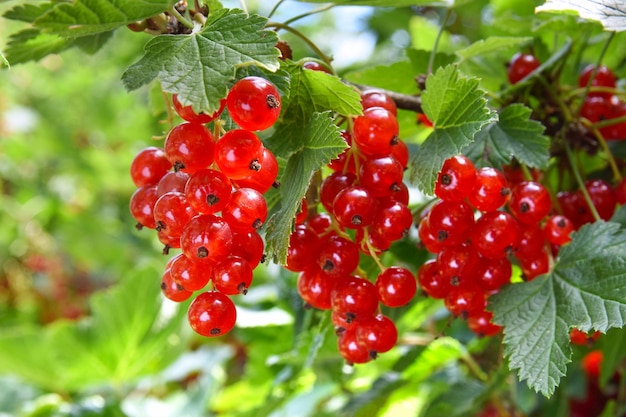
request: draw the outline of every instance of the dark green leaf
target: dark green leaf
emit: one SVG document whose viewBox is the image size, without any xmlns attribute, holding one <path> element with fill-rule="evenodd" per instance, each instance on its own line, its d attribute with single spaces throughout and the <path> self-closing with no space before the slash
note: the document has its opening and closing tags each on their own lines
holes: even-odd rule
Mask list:
<svg viewBox="0 0 626 417">
<path fill-rule="evenodd" d="M 255 65 L 274 72 L 279 68 L 278 59 L 279 51 L 275 46 L 278 40 L 275 32 L 263 29 L 267 19 L 257 15 L 247 15 L 239 10 L 229 10 L 223 9 L 210 15 L 202 32 L 188 35 L 164 35 L 156 37 L 147 43 L 144 56 L 123 73 L 122 80 L 127 90 L 133 90 L 146 84 L 157 78 L 161 83 L 164 91 L 178 94 L 182 103 L 191 103 L 196 112 L 204 111 L 210 114 L 218 110 L 220 100 L 226 96 L 230 82 L 235 76 L 235 67 Z"/>
<path fill-rule="evenodd" d="M 613 327 L 623 327 L 626 323 L 626 234 L 617 223 L 597 222 L 583 227 L 573 235 L 571 243 L 563 247 L 552 271 L 527 283 L 510 285 L 490 299 L 495 322 L 504 326 L 504 336 L 505 351 L 511 369 L 517 369 L 520 379 L 526 380 L 530 387 L 546 396 L 552 395 L 570 360 L 569 331 L 572 326 L 586 332 L 593 330 L 604 332 Z"/>
<path fill-rule="evenodd" d="M 496 114 L 487 108 L 484 91 L 478 89 L 478 79 L 462 77 L 456 66 L 451 65 L 441 68 L 427 79 L 426 88 L 422 95 L 422 107 L 428 118 L 432 121 L 435 128 L 416 153 L 410 164 L 411 174 L 411 179 L 425 193 L 432 194 L 434 183 L 444 161 L 448 158 L 459 153 L 474 140 L 474 135 L 486 124 L 496 119 Z"/>
<path fill-rule="evenodd" d="M 89 54 L 93 54 L 99 51 L 109 39 L 111 39 L 113 32 L 104 32 L 93 35 L 81 37 L 75 40 L 75 45 L 79 48 L 84 52 Z"/>
<path fill-rule="evenodd" d="M 77 37 L 110 31 L 128 24 L 148 18 L 168 10 L 177 2 L 173 0 L 148 0 L 136 1 L 114 0 L 77 0 L 74 2 L 57 4 L 52 10 L 35 20 L 34 24 L 44 31 L 66 37 Z"/>
<path fill-rule="evenodd" d="M 284 263 L 287 253 L 288 242 L 296 212 L 305 193 L 313 173 L 338 155 L 346 146 L 334 121 L 329 111 L 324 113 L 315 113 L 305 125 L 301 125 L 299 135 L 292 139 L 299 143 L 298 149 L 294 149 L 281 176 L 280 181 L 281 185 L 280 190 L 282 198 L 281 208 L 266 222 L 266 250 L 269 256 L 279 263 Z"/>
<path fill-rule="evenodd" d="M 489 165 L 497 167 L 509 164 L 513 158 L 530 167 L 545 168 L 549 162 L 550 156 L 550 139 L 543 135 L 544 127 L 541 123 L 530 119 L 532 110 L 521 104 L 513 104 L 506 107 L 500 112 L 499 119 L 482 128 L 474 137 L 474 142 L 467 147 L 464 152 L 468 157 L 475 161 L 482 159 L 485 163 L 477 163 L 477 165 Z"/>
</svg>

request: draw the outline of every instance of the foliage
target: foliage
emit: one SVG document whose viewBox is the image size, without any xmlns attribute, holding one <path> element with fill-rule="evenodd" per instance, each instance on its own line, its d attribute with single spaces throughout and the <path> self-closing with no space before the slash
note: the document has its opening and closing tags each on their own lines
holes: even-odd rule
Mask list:
<svg viewBox="0 0 626 417">
<path fill-rule="evenodd" d="M 173 1 L 79 0 L 46 2 L 2 2 L 0 28 L 8 35 L 0 54 L 3 95 L 0 99 L 0 348 L 0 412 L 23 416 L 100 415 L 125 416 L 156 415 L 473 416 L 493 407 L 502 416 L 551 416 L 572 414 L 590 388 L 597 389 L 604 401 L 597 413 L 619 417 L 626 412 L 624 359 L 626 302 L 625 211 L 580 227 L 551 259 L 550 272 L 520 283 L 522 265 L 515 265 L 512 283 L 488 299 L 494 322 L 503 326 L 503 336 L 477 338 L 464 320 L 452 318 L 440 302 L 421 294 L 405 307 L 381 310 L 394 320 L 401 336 L 397 347 L 365 365 L 346 366 L 338 354 L 329 312 L 305 308 L 296 288 L 297 275 L 280 267 L 287 257 L 289 238 L 303 197 L 309 196 L 327 167 L 348 146 L 341 135 L 363 111 L 359 91 L 368 88 L 386 89 L 399 104 L 400 133 L 412 156 L 405 176 L 412 186 L 411 207 L 415 223 L 428 210 L 439 171 L 446 158 L 464 153 L 478 166 L 521 167 L 527 179 L 537 174 L 556 202 L 557 192 L 578 189 L 583 180 L 599 178 L 618 185 L 625 170 L 626 141 L 605 141 L 602 135 L 625 118 L 591 121 L 580 114 L 586 96 L 604 90 L 576 84 L 579 72 L 588 64 L 607 64 L 622 82 L 610 92 L 623 101 L 625 7 L 609 0 L 588 2 L 588 9 L 572 1 L 520 2 L 505 0 L 419 1 L 336 1 L 332 7 L 298 3 L 299 16 L 279 1 L 273 10 L 245 10 L 215 1 L 187 2 L 192 14 Z M 235 81 L 251 74 L 266 77 L 279 88 L 283 109 L 277 124 L 258 135 L 278 159 L 280 188 L 267 194 L 271 214 L 263 230 L 269 264 L 258 268 L 250 292 L 236 301 L 240 313 L 235 331 L 221 338 L 206 340 L 193 335 L 185 320 L 186 304 L 174 305 L 158 295 L 164 260 L 157 241 L 134 228 L 127 204 L 133 189 L 127 170 L 135 152 L 160 140 L 180 120 L 169 107 L 171 93 L 198 112 L 214 113 Z M 356 8 L 373 11 L 366 29 L 379 39 L 372 55 L 343 68 L 335 66 L 324 38 L 341 39 L 342 20 Z M 380 266 L 403 265 L 415 273 L 432 255 L 419 245 L 416 233 L 411 233 L 377 258 L 361 255 L 360 272 L 374 281 Z M 532 52 L 542 63 L 517 84 L 508 83 L 506 64 L 517 51 Z M 598 379 L 587 376 L 584 359 L 593 348 L 603 352 Z M 601 337 L 582 346 L 569 343 L 573 328 L 589 333 L 600 331 Z M 393 13 L 407 28 L 374 19 L 377 13 Z M 233 123 L 225 113 L 222 122 L 209 125 L 216 131 Z M 304 62 L 319 62 L 328 72 L 309 70 Z M 417 122 L 416 113 L 426 115 L 432 127 Z M 291 55 L 276 47 L 279 41 L 289 43 Z"/>
</svg>

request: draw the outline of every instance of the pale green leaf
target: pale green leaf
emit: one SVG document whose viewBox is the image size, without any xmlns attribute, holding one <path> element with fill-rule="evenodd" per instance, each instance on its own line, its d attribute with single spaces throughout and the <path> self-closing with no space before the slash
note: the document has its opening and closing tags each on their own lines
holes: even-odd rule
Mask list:
<svg viewBox="0 0 626 417">
<path fill-rule="evenodd" d="M 622 328 L 618 329 L 612 329 L 604 335 L 599 338 L 596 348 L 600 349 L 602 352 L 602 360 L 600 370 L 600 383 L 603 387 L 614 375 L 615 370 L 619 367 L 626 357 L 626 329 Z"/>
<path fill-rule="evenodd" d="M 343 75 L 344 79 L 356 84 L 375 87 L 406 94 L 416 94 L 418 90 L 415 79 L 418 74 L 410 61 L 401 61 L 387 65 L 382 65 L 349 72 Z"/>
<path fill-rule="evenodd" d="M 496 119 L 496 114 L 488 109 L 484 91 L 478 88 L 478 80 L 461 76 L 456 66 L 450 65 L 445 68 L 441 68 L 427 79 L 426 88 L 422 95 L 422 107 L 424 112 L 433 123 L 435 129 L 419 148 L 410 164 L 411 174 L 411 179 L 425 193 L 432 194 L 436 178 L 444 161 L 451 156 L 461 153 L 463 149 L 474 140 L 474 135 L 486 124 Z"/>
<path fill-rule="evenodd" d="M 626 30 L 626 4 L 620 0 L 587 0 L 583 2 L 576 0 L 547 0 L 543 5 L 536 7 L 535 12 L 555 12 L 574 11 L 583 18 L 601 22 L 605 29 L 609 31 L 622 31 Z"/>
<path fill-rule="evenodd" d="M 502 50 L 507 50 L 515 47 L 519 48 L 523 45 L 532 41 L 532 37 L 516 37 L 494 36 L 484 39 L 482 39 L 460 50 L 456 51 L 456 54 L 461 58 L 465 60 L 475 57 L 481 57 L 486 54 L 496 52 Z"/>
<path fill-rule="evenodd" d="M 384 7 L 397 7 L 420 6 L 443 7 L 450 7 L 456 2 L 452 0 L 443 0 L 439 1 L 435 0 L 361 0 L 338 0 L 330 2 L 338 5 L 342 5 Z M 326 0 L 299 0 L 308 3 L 330 3 Z M 462 3 L 467 0 L 461 0 Z"/>
<path fill-rule="evenodd" d="M 162 301 L 159 284 L 162 272 L 156 269 L 148 269 L 127 277 L 117 286 L 92 296 L 91 315 L 76 322 L 56 322 L 46 327 L 4 329 L 0 337 L 0 372 L 17 374 L 23 379 L 39 386 L 55 390 L 71 391 L 85 388 L 85 386 L 107 382 L 117 384 L 131 381 L 145 374 L 161 369 L 164 363 L 172 359 L 172 353 L 182 348 L 182 344 L 175 345 L 170 342 L 178 337 L 185 313 L 185 308 L 173 308 L 173 314 L 166 316 L 161 315 Z"/>
<path fill-rule="evenodd" d="M 548 165 L 550 157 L 550 139 L 543 135 L 544 127 L 541 123 L 530 119 L 532 110 L 521 104 L 513 104 L 506 107 L 500 112 L 498 120 L 482 128 L 474 137 L 474 142 L 464 150 L 464 154 L 473 160 L 480 166 L 487 165 L 498 167 L 510 164 L 513 158 L 530 167 L 544 168 Z M 477 162 L 482 159 L 484 163 Z"/>
<path fill-rule="evenodd" d="M 338 128 L 335 124 L 330 112 L 315 113 L 305 125 L 301 125 L 298 137 L 294 139 L 300 143 L 300 148 L 291 155 L 280 177 L 281 208 L 266 222 L 266 252 L 276 262 L 283 264 L 286 259 L 289 236 L 291 232 L 296 212 L 305 193 L 313 173 L 329 162 L 345 149 L 346 145 L 341 136 Z"/>
<path fill-rule="evenodd" d="M 173 0 L 140 0 L 136 1 L 114 0 L 77 0 L 71 3 L 64 3 L 58 4 L 47 13 L 35 20 L 34 24 L 44 31 L 66 37 L 77 37 L 110 31 L 128 24 L 148 18 L 168 10 L 177 2 Z"/>
<path fill-rule="evenodd" d="M 74 46 L 76 41 L 60 37 L 56 35 L 43 33 L 36 29 L 25 29 L 11 35 L 4 51 L 7 60 L 13 65 L 30 61 L 36 61 L 54 53 L 58 53 Z"/>
<path fill-rule="evenodd" d="M 55 3 L 50 2 L 48 3 L 42 3 L 37 5 L 31 4 L 25 4 L 16 6 L 4 13 L 3 17 L 7 19 L 16 20 L 32 23 L 39 17 L 46 13 L 54 7 Z"/>
<path fill-rule="evenodd" d="M 247 15 L 241 11 L 223 9 L 210 15 L 203 32 L 186 35 L 164 35 L 155 37 L 147 43 L 144 56 L 123 73 L 122 80 L 127 90 L 133 90 L 158 78 L 164 91 L 178 94 L 182 103 L 193 103 L 193 109 L 198 112 L 203 111 L 210 114 L 218 110 L 220 100 L 225 97 L 237 67 L 249 65 L 255 65 L 275 72 L 279 67 L 278 61 L 279 51 L 275 47 L 278 38 L 275 32 L 263 29 L 266 22 L 265 18 L 258 15 Z"/>
<path fill-rule="evenodd" d="M 510 285 L 490 299 L 495 322 L 504 326 L 505 354 L 508 358 L 510 368 L 517 371 L 521 380 L 525 380 L 530 387 L 546 396 L 551 396 L 566 372 L 567 365 L 571 360 L 571 348 L 569 344 L 569 333 L 572 326 L 586 332 L 596 330 L 603 332 L 615 327 L 623 327 L 626 323 L 626 233 L 615 223 L 600 221 L 583 227 L 573 235 L 573 240 L 567 245 L 563 246 L 551 272 L 526 283 Z"/>
</svg>

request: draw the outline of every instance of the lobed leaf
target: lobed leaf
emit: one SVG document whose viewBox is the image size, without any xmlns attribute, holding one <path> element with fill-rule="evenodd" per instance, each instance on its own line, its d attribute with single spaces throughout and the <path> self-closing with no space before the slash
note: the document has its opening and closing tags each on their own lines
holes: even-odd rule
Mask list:
<svg viewBox="0 0 626 417">
<path fill-rule="evenodd" d="M 280 180 L 281 208 L 266 222 L 266 252 L 278 263 L 284 264 L 287 254 L 288 242 L 296 212 L 307 189 L 312 176 L 320 167 L 327 164 L 341 152 L 345 149 L 346 145 L 340 134 L 339 129 L 335 124 L 330 112 L 315 113 L 306 124 L 300 126 L 300 132 L 296 139 L 300 144 L 299 148 L 289 158 Z"/>
<path fill-rule="evenodd" d="M 485 94 L 478 86 L 478 79 L 461 76 L 456 66 L 448 65 L 429 76 L 426 82 L 426 88 L 422 95 L 422 107 L 427 117 L 432 121 L 435 128 L 421 146 L 411 161 L 411 179 L 425 193 L 432 194 L 436 178 L 444 161 L 448 158 L 459 153 L 474 140 L 474 135 L 487 124 L 495 120 L 497 116 L 494 112 L 488 109 Z"/>
<path fill-rule="evenodd" d="M 6 55 L 6 60 L 13 65 L 30 61 L 37 61 L 51 54 L 60 52 L 75 46 L 75 40 L 63 38 L 56 35 L 43 33 L 36 29 L 31 28 L 22 30 L 11 35 L 4 51 Z"/>
<path fill-rule="evenodd" d="M 571 359 L 571 348 L 569 344 L 569 331 L 572 326 L 586 332 L 593 330 L 606 332 L 609 328 L 626 326 L 626 233 L 619 224 L 601 221 L 584 226 L 574 234 L 571 243 L 563 247 L 552 271 L 527 283 L 510 285 L 490 299 L 495 322 L 504 326 L 504 336 L 505 352 L 511 369 L 517 369 L 520 380 L 525 380 L 530 387 L 548 397 L 553 394 Z"/>
<path fill-rule="evenodd" d="M 35 26 L 46 32 L 55 34 L 64 37 L 77 37 L 110 31 L 134 22 L 145 19 L 166 11 L 175 4 L 176 0 L 144 0 L 136 1 L 114 0 L 77 0 L 71 3 L 60 3 L 43 15 L 34 21 Z"/>
<path fill-rule="evenodd" d="M 540 122 L 530 119 L 531 109 L 521 104 L 513 104 L 506 107 L 500 112 L 498 120 L 487 125 L 475 135 L 474 142 L 465 149 L 464 154 L 474 161 L 485 160 L 487 165 L 498 167 L 509 164 L 513 158 L 530 167 L 544 168 L 548 165 L 550 158 L 550 139 L 542 134 L 545 128 Z"/>
<path fill-rule="evenodd" d="M 153 38 L 146 44 L 144 56 L 124 72 L 122 80 L 127 90 L 134 90 L 157 78 L 161 83 L 164 91 L 177 94 L 183 104 L 193 103 L 193 109 L 197 112 L 214 113 L 219 107 L 219 103 L 227 94 L 229 82 L 234 78 L 236 68 L 249 65 L 256 65 L 272 72 L 279 68 L 278 60 L 279 52 L 275 46 L 278 39 L 275 32 L 263 29 L 267 20 L 259 15 L 247 15 L 240 10 L 232 10 L 222 9 L 210 15 L 203 30 L 189 35 L 164 35 Z"/>
</svg>

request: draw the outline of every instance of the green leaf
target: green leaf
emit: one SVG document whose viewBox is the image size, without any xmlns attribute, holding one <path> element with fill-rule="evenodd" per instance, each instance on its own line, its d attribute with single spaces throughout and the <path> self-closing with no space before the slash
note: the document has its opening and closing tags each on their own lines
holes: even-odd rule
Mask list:
<svg viewBox="0 0 626 417">
<path fill-rule="evenodd" d="M 418 90 L 414 77 L 418 74 L 410 61 L 400 61 L 389 65 L 382 65 L 350 72 L 343 75 L 343 78 L 353 83 L 381 88 L 400 93 L 409 94 L 415 94 Z"/>
<path fill-rule="evenodd" d="M 38 5 L 28 4 L 21 5 L 17 6 L 9 10 L 2 16 L 8 19 L 22 21 L 30 23 L 34 22 L 36 19 L 46 13 L 54 7 L 55 3 L 49 2 L 51 3 L 43 3 Z"/>
<path fill-rule="evenodd" d="M 168 10 L 177 2 L 173 0 L 148 0 L 136 1 L 114 0 L 77 0 L 71 3 L 64 3 L 58 4 L 47 13 L 35 20 L 34 24 L 44 31 L 66 37 L 77 37 L 110 31 L 128 24 L 148 18 Z"/>
<path fill-rule="evenodd" d="M 600 377 L 600 382 L 601 386 L 605 386 L 608 381 L 613 377 L 616 370 L 626 357 L 626 330 L 622 328 L 623 329 L 613 329 L 608 332 L 599 339 L 597 347 L 602 351 L 602 357 Z"/>
<path fill-rule="evenodd" d="M 305 193 L 312 176 L 320 167 L 327 164 L 341 152 L 345 149 L 346 145 L 341 136 L 339 130 L 329 112 L 315 113 L 307 124 L 300 127 L 300 134 L 297 138 L 300 143 L 300 147 L 289 159 L 280 179 L 281 186 L 282 206 L 266 223 L 266 251 L 274 261 L 282 264 L 286 261 L 288 242 L 296 212 Z"/>
<path fill-rule="evenodd" d="M 124 279 L 118 286 L 94 295 L 91 306 L 92 315 L 76 322 L 57 322 L 44 328 L 39 327 L 4 329 L 0 337 L 0 372 L 8 372 L 18 375 L 25 380 L 45 388 L 67 391 L 83 389 L 88 385 L 106 382 L 117 384 L 133 380 L 142 375 L 160 369 L 183 344 L 172 344 L 172 337 L 178 337 L 185 308 L 174 308 L 174 314 L 167 316 L 161 314 L 162 303 L 160 295 L 159 279 L 161 272 L 155 269 L 148 269 Z"/>
<path fill-rule="evenodd" d="M 439 1 L 433 0 L 380 0 L 337 0 L 331 2 L 335 4 L 342 5 L 384 7 L 397 7 L 420 6 L 445 7 L 449 7 L 451 3 L 455 2 L 443 0 Z M 328 3 L 328 0 L 299 0 L 308 3 Z"/>
<path fill-rule="evenodd" d="M 607 31 L 622 31 L 626 30 L 626 6 L 623 2 L 615 0 L 588 0 L 583 3 L 572 0 L 547 0 L 544 4 L 536 8 L 536 12 L 554 12 L 573 11 L 579 14 L 582 18 L 600 21 Z"/>
<path fill-rule="evenodd" d="M 499 119 L 482 128 L 474 137 L 474 142 L 468 146 L 464 152 L 469 158 L 475 161 L 482 159 L 486 161 L 486 165 L 500 167 L 511 163 L 513 157 L 529 167 L 544 168 L 548 165 L 550 157 L 550 139 L 542 134 L 545 128 L 540 122 L 530 119 L 532 110 L 521 104 L 513 104 L 506 107 L 500 112 Z"/>
<path fill-rule="evenodd" d="M 99 51 L 113 35 L 113 32 L 104 32 L 93 35 L 86 36 L 75 39 L 75 45 L 79 48 L 84 52 L 88 54 L 93 54 Z"/>
<path fill-rule="evenodd" d="M 428 118 L 432 121 L 435 128 L 417 151 L 410 165 L 412 181 L 417 184 L 422 191 L 428 194 L 432 194 L 436 178 L 445 159 L 460 153 L 468 145 L 474 140 L 474 136 L 482 127 L 496 118 L 496 114 L 488 109 L 484 91 L 478 88 L 478 79 L 461 76 L 456 66 L 448 65 L 429 76 L 426 82 L 426 88 L 422 95 L 422 107 Z"/>
<path fill-rule="evenodd" d="M 275 46 L 278 39 L 275 32 L 263 29 L 267 19 L 258 15 L 247 15 L 241 11 L 222 9 L 210 15 L 202 32 L 188 35 L 164 35 L 153 38 L 146 44 L 144 56 L 123 73 L 122 80 L 127 90 L 134 90 L 158 78 L 162 85 L 164 91 L 178 94 L 182 103 L 191 103 L 196 112 L 204 111 L 210 114 L 218 110 L 220 100 L 226 96 L 230 82 L 235 77 L 236 66 L 256 65 L 273 72 L 279 68 L 278 58 L 279 52 Z"/>
<path fill-rule="evenodd" d="M 502 50 L 507 50 L 516 47 L 520 47 L 528 42 L 532 41 L 533 37 L 516 37 L 494 36 L 484 39 L 482 39 L 460 50 L 456 51 L 456 53 L 462 60 L 470 59 L 476 57 L 481 57 L 486 54 L 496 52 Z"/>
<path fill-rule="evenodd" d="M 569 331 L 572 326 L 586 332 L 596 330 L 604 332 L 613 327 L 623 327 L 626 323 L 626 233 L 615 223 L 600 221 L 583 227 L 573 235 L 573 239 L 568 245 L 563 246 L 552 271 L 527 283 L 510 285 L 490 299 L 495 322 L 504 326 L 504 336 L 505 352 L 512 370 L 517 369 L 520 380 L 525 380 L 530 387 L 546 396 L 552 396 L 571 359 L 571 348 L 569 344 Z"/>
<path fill-rule="evenodd" d="M 13 65 L 30 61 L 37 61 L 51 54 L 60 52 L 74 46 L 74 40 L 60 37 L 56 35 L 43 33 L 36 29 L 26 29 L 11 35 L 4 51 L 6 55 L 6 59 Z"/>
</svg>

